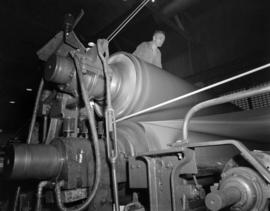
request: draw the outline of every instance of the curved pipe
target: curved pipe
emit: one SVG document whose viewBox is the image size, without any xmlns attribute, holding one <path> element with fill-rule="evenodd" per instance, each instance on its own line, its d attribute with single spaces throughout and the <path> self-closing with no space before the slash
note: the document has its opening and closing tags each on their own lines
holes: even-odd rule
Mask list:
<svg viewBox="0 0 270 211">
<path fill-rule="evenodd" d="M 64 184 L 64 181 L 61 181 L 55 184 L 55 189 L 56 201 L 58 208 L 62 211 L 66 211 L 69 209 L 67 208 L 63 205 L 63 203 L 61 199 L 61 188 Z M 73 210 L 75 211 L 75 209 Z"/>
<path fill-rule="evenodd" d="M 37 197 L 36 207 L 35 211 L 40 211 L 41 209 L 41 200 L 43 189 L 43 188 L 49 184 L 51 183 L 48 181 L 41 181 L 38 186 Z"/>
<path fill-rule="evenodd" d="M 78 61 L 75 57 L 75 61 L 77 73 L 79 80 L 81 88 L 82 95 L 87 112 L 90 128 L 93 140 L 95 153 L 96 162 L 95 181 L 94 186 L 92 192 L 89 196 L 88 198 L 83 205 L 76 209 L 74 210 L 79 211 L 85 209 L 90 203 L 94 197 L 98 189 L 99 183 L 100 183 L 101 171 L 101 158 L 98 138 L 95 121 L 94 112 L 88 101 L 88 97 L 86 89 L 84 84 L 83 77 Z"/>
<path fill-rule="evenodd" d="M 21 188 L 19 185 L 16 189 L 15 199 L 14 200 L 13 207 L 13 211 L 16 211 L 17 209 L 19 198 L 21 190 Z"/>
<path fill-rule="evenodd" d="M 245 91 L 240 92 L 212 99 L 198 104 L 191 108 L 187 114 L 186 114 L 183 125 L 183 142 L 188 142 L 188 128 L 190 120 L 196 112 L 202 109 L 213 106 L 233 101 L 238 99 L 245 98 L 256 95 L 261 94 L 268 92 L 270 92 L 270 86 L 265 86 L 267 87 L 262 87 Z"/>
</svg>

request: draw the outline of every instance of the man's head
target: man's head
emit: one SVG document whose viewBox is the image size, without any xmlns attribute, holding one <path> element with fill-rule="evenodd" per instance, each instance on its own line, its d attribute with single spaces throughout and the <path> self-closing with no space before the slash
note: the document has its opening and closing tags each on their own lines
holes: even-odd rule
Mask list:
<svg viewBox="0 0 270 211">
<path fill-rule="evenodd" d="M 165 33 L 162 31 L 156 31 L 153 36 L 153 42 L 155 43 L 157 47 L 161 47 L 163 44 L 165 40 Z"/>
</svg>

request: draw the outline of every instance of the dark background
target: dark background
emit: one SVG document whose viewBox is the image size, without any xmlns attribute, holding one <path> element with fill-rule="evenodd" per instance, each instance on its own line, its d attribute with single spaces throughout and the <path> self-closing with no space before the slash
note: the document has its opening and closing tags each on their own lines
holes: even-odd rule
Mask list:
<svg viewBox="0 0 270 211">
<path fill-rule="evenodd" d="M 110 48 L 110 52 L 121 51 L 132 52 L 140 42 L 150 40 L 154 31 L 158 29 L 166 31 L 166 41 L 161 50 L 164 69 L 190 81 L 198 86 L 204 86 L 249 69 L 269 62 L 270 40 L 270 12 L 269 0 L 156 0 L 155 3 L 149 3 L 112 42 Z M 141 1 L 135 0 L 0 0 L 0 25 L 1 29 L 0 42 L 0 127 L 2 135 L 13 136 L 19 130 L 27 130 L 39 81 L 42 74 L 42 65 L 35 53 L 62 28 L 64 13 L 72 13 L 75 17 L 83 8 L 85 15 L 74 31 L 85 45 L 91 41 L 95 42 L 99 38 L 106 38 L 118 25 Z M 250 87 L 262 82 L 268 82 L 269 78 L 269 69 L 259 73 L 211 91 L 217 95 L 243 87 Z M 33 92 L 28 92 L 25 88 L 32 88 Z M 10 104 L 11 99 L 17 102 L 14 104 Z"/>
</svg>

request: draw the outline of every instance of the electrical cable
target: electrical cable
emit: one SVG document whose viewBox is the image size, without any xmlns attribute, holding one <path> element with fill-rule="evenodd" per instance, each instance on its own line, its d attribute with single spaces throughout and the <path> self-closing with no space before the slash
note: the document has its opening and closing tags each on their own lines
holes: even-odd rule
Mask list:
<svg viewBox="0 0 270 211">
<path fill-rule="evenodd" d="M 60 210 L 63 211 L 80 211 L 86 209 L 89 205 L 93 199 L 98 189 L 101 177 L 101 158 L 100 151 L 99 142 L 96 129 L 96 125 L 95 120 L 93 108 L 90 106 L 90 102 L 88 101 L 88 97 L 84 82 L 82 73 L 79 61 L 78 60 L 75 53 L 71 54 L 74 60 L 81 89 L 82 96 L 86 109 L 90 128 L 93 140 L 95 155 L 96 164 L 95 167 L 95 179 L 92 191 L 89 195 L 85 202 L 77 208 L 66 208 L 63 204 L 61 198 L 61 186 L 63 186 L 63 182 L 57 183 L 55 187 L 56 196 L 57 200 L 57 204 Z"/>
</svg>

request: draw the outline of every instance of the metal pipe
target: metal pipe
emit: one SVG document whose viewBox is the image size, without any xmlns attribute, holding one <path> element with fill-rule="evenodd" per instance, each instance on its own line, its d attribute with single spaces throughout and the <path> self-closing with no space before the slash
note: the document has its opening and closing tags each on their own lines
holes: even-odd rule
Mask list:
<svg viewBox="0 0 270 211">
<path fill-rule="evenodd" d="M 13 207 L 13 211 L 16 211 L 17 209 L 19 199 L 21 188 L 19 185 L 16 189 L 15 199 L 14 200 Z"/>
<path fill-rule="evenodd" d="M 43 188 L 49 184 L 51 183 L 48 181 L 41 181 L 38 186 L 37 197 L 36 207 L 35 211 L 40 211 L 41 209 L 41 200 L 43 189 Z"/>
<path fill-rule="evenodd" d="M 117 177 L 116 166 L 116 162 L 114 161 L 115 162 L 111 162 L 111 171 L 113 183 L 113 192 L 115 207 L 115 211 L 120 211 L 119 199 L 118 192 L 118 184 Z"/>
<path fill-rule="evenodd" d="M 151 0 L 145 0 L 128 16 L 111 34 L 110 34 L 107 39 L 109 42 L 124 28 L 137 14 L 137 13 L 141 11 L 141 9 Z"/>
<path fill-rule="evenodd" d="M 62 197 L 61 194 L 61 188 L 64 184 L 64 181 L 59 181 L 61 182 L 57 182 L 55 185 L 55 189 L 56 201 L 58 208 L 62 211 L 67 211 L 68 209 L 63 205 L 61 197 Z"/>
<path fill-rule="evenodd" d="M 81 71 L 80 64 L 75 54 L 72 54 L 73 57 L 75 62 L 76 68 L 77 73 L 81 89 L 83 100 L 87 111 L 88 119 L 90 127 L 94 145 L 95 156 L 96 160 L 95 171 L 95 180 L 93 189 L 91 193 L 85 202 L 77 208 L 66 208 L 63 204 L 61 198 L 61 189 L 60 189 L 63 184 L 63 182 L 59 183 L 56 184 L 55 190 L 57 199 L 57 203 L 60 210 L 65 211 L 79 211 L 83 210 L 88 207 L 95 195 L 98 189 L 100 181 L 101 173 L 101 158 L 98 138 L 96 128 L 94 113 L 93 109 L 90 105 L 89 100 L 88 102 L 88 97 L 84 83 L 83 76 Z"/>
<path fill-rule="evenodd" d="M 48 120 L 48 118 L 45 114 L 43 117 L 43 128 L 42 139 L 42 143 L 45 143 L 47 135 Z"/>
<path fill-rule="evenodd" d="M 191 108 L 187 114 L 186 114 L 183 125 L 183 142 L 188 142 L 188 128 L 190 120 L 195 113 L 200 110 L 205 108 L 221 104 L 235 100 L 243 98 L 246 98 L 255 95 L 262 94 L 268 92 L 270 92 L 270 84 L 269 86 L 256 88 L 232 94 L 229 95 L 216 98 L 200 103 Z"/>
<path fill-rule="evenodd" d="M 76 209 L 77 211 L 85 209 L 90 203 L 94 197 L 97 191 L 100 182 L 101 172 L 101 158 L 99 144 L 98 137 L 96 129 L 95 117 L 94 116 L 94 111 L 90 104 L 88 100 L 88 96 L 84 83 L 83 76 L 81 71 L 80 64 L 76 58 L 75 60 L 76 68 L 79 81 L 81 89 L 83 99 L 87 112 L 88 119 L 92 137 L 93 139 L 95 155 L 96 163 L 95 176 L 95 180 L 94 187 L 91 194 L 90 194 L 88 198 L 83 205 Z"/>
<path fill-rule="evenodd" d="M 80 22 L 81 19 L 84 15 L 85 14 L 83 9 L 82 8 L 79 14 L 75 20 L 73 25 L 72 28 L 74 30 L 79 22 Z"/>
<path fill-rule="evenodd" d="M 29 144 L 31 143 L 32 134 L 33 132 L 36 120 L 37 113 L 40 99 L 44 84 L 44 80 L 42 79 L 41 79 L 38 90 L 36 98 L 33 112 L 31 122 L 29 129 L 28 137 L 26 143 Z"/>
</svg>

